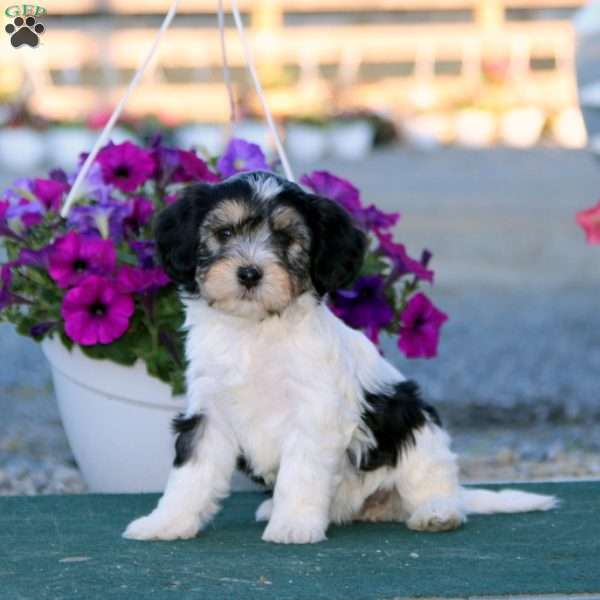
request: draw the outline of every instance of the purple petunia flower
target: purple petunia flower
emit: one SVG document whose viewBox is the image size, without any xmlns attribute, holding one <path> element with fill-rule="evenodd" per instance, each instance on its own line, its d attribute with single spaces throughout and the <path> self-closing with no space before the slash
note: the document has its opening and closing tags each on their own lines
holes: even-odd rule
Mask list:
<svg viewBox="0 0 600 600">
<path fill-rule="evenodd" d="M 130 293 L 140 293 L 159 288 L 169 284 L 170 279 L 160 266 L 147 269 L 143 269 L 129 266 L 122 266 L 119 270 L 116 277 L 116 282 L 118 286 L 123 292 Z"/>
<path fill-rule="evenodd" d="M 65 332 L 74 341 L 84 346 L 99 344 L 108 344 L 119 338 L 127 331 L 131 317 L 135 309 L 134 302 L 130 295 L 122 292 L 114 282 L 106 278 L 94 275 L 89 275 L 77 287 L 73 288 L 65 295 L 61 309 L 61 313 L 65 323 Z"/>
<path fill-rule="evenodd" d="M 30 335 L 34 338 L 41 338 L 51 330 L 58 326 L 58 322 L 54 321 L 46 321 L 34 325 L 30 327 L 29 331 Z"/>
<path fill-rule="evenodd" d="M 390 228 L 397 224 L 401 217 L 400 213 L 387 213 L 379 209 L 375 205 L 371 205 L 361 212 L 360 219 L 361 222 L 366 228 L 380 232 Z"/>
<path fill-rule="evenodd" d="M 154 155 L 157 166 L 157 178 L 165 185 L 169 183 L 190 182 L 196 181 L 219 182 L 218 176 L 210 170 L 206 162 L 199 158 L 193 150 L 186 151 L 174 148 L 171 148 L 160 145 L 160 140 L 155 144 Z"/>
<path fill-rule="evenodd" d="M 431 358 L 437 356 L 437 351 L 441 327 L 449 317 L 434 306 L 424 293 L 417 293 L 408 302 L 401 316 L 401 325 L 399 333 L 398 346 L 408 358 Z"/>
<path fill-rule="evenodd" d="M 55 168 L 50 171 L 49 174 L 50 179 L 54 181 L 61 182 L 67 184 L 68 182 L 68 177 L 66 173 L 63 169 L 59 168 Z"/>
<path fill-rule="evenodd" d="M 18 203 L 23 198 L 33 199 L 33 180 L 28 178 L 17 178 L 12 182 L 11 186 L 2 192 L 2 199 L 12 205 Z"/>
<path fill-rule="evenodd" d="M 389 324 L 393 318 L 393 310 L 385 296 L 385 283 L 382 277 L 376 275 L 359 277 L 351 290 L 339 290 L 333 293 L 330 298 L 332 311 L 351 327 L 364 330 L 368 336 L 374 343 L 378 342 L 379 333 L 381 328 Z"/>
<path fill-rule="evenodd" d="M 142 196 L 137 196 L 129 200 L 127 205 L 128 213 L 124 218 L 123 222 L 123 226 L 126 230 L 130 230 L 137 233 L 146 225 L 150 222 L 154 211 L 154 204 L 148 199 Z"/>
<path fill-rule="evenodd" d="M 79 206 L 74 207 L 69 215 L 68 222 L 69 227 L 84 235 L 99 235 L 103 238 L 112 238 L 115 242 L 119 242 L 123 238 L 124 234 L 123 228 L 125 219 L 131 216 L 133 205 L 125 202 L 109 199 L 109 200 L 91 205 Z"/>
<path fill-rule="evenodd" d="M 12 273 L 11 269 L 13 265 L 12 263 L 6 263 L 1 265 L 0 270 L 0 310 L 4 309 L 15 301 L 15 296 L 11 293 L 12 277 Z"/>
<path fill-rule="evenodd" d="M 359 225 L 367 229 L 379 232 L 393 227 L 399 220 L 401 216 L 399 213 L 388 213 L 379 209 L 374 205 L 364 208 L 361 202 L 359 190 L 347 180 L 336 176 L 326 171 L 315 171 L 299 179 L 302 184 L 311 189 L 315 193 L 333 200 L 339 203 L 352 215 Z"/>
<path fill-rule="evenodd" d="M 127 141 L 120 144 L 111 143 L 103 148 L 98 154 L 97 160 L 101 167 L 104 182 L 110 184 L 127 193 L 133 192 L 153 175 L 155 168 L 155 162 L 151 152 L 143 149 L 128 141 Z"/>
<path fill-rule="evenodd" d="M 41 202 L 32 201 L 22 198 L 18 203 L 11 206 L 6 210 L 5 217 L 10 228 L 18 233 L 25 229 L 32 227 L 42 222 L 45 209 Z"/>
<path fill-rule="evenodd" d="M 389 258 L 392 262 L 393 266 L 393 276 L 401 276 L 410 273 L 414 274 L 417 278 L 432 283 L 434 276 L 434 272 L 428 269 L 420 262 L 410 257 L 407 253 L 404 245 L 394 242 L 391 234 L 380 234 L 378 237 L 380 246 L 379 251 Z"/>
<path fill-rule="evenodd" d="M 130 243 L 130 249 L 134 252 L 141 267 L 145 269 L 154 267 L 156 263 L 156 245 L 154 241 L 150 240 L 136 240 L 131 242 Z"/>
<path fill-rule="evenodd" d="M 301 177 L 300 183 L 311 189 L 315 193 L 330 199 L 334 200 L 340 204 L 351 214 L 355 217 L 360 216 L 363 210 L 358 189 L 345 179 L 336 176 L 326 171 L 315 171 Z"/>
<path fill-rule="evenodd" d="M 0 235 L 5 236 L 12 236 L 15 234 L 10 229 L 6 220 L 6 214 L 10 205 L 7 201 L 0 201 Z"/>
<path fill-rule="evenodd" d="M 238 138 L 232 138 L 217 164 L 220 174 L 224 177 L 228 177 L 242 171 L 265 170 L 271 170 L 260 147 L 257 145 Z"/>
<path fill-rule="evenodd" d="M 16 261 L 18 265 L 25 265 L 43 268 L 46 271 L 49 267 L 49 258 L 52 246 L 48 245 L 38 250 L 23 248 L 20 251 L 17 261 Z"/>
<path fill-rule="evenodd" d="M 64 196 L 69 189 L 69 185 L 67 183 L 51 179 L 35 179 L 33 183 L 33 192 L 37 198 L 41 200 L 47 210 L 58 212 L 61 208 Z"/>
<path fill-rule="evenodd" d="M 116 252 L 112 241 L 82 236 L 72 231 L 55 242 L 50 253 L 49 266 L 49 274 L 60 287 L 67 288 L 78 284 L 91 273 L 103 275 L 107 275 L 113 272 L 116 264 Z"/>
</svg>

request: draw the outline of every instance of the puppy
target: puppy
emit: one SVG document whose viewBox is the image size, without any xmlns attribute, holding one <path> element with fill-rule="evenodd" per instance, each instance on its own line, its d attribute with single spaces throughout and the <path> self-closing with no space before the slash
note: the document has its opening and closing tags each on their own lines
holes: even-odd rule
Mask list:
<svg viewBox="0 0 600 600">
<path fill-rule="evenodd" d="M 130 523 L 123 537 L 140 540 L 192 538 L 212 519 L 229 490 L 231 477 L 241 456 L 253 473 L 274 487 L 273 498 L 263 502 L 257 510 L 256 520 L 268 521 L 262 540 L 281 543 L 311 543 L 325 540 L 329 524 L 355 521 L 403 521 L 411 530 L 442 531 L 458 528 L 469 513 L 513 512 L 550 509 L 557 503 L 553 497 L 508 490 L 497 492 L 461 488 L 456 460 L 436 411 L 421 398 L 416 384 L 406 380 L 362 333 L 348 327 L 328 310 L 325 301 L 328 293 L 351 284 L 361 269 L 367 241 L 345 210 L 331 200 L 310 194 L 270 173 L 256 172 L 240 175 L 216 185 L 199 184 L 188 187 L 174 204 L 162 211 L 156 222 L 156 239 L 164 267 L 185 293 L 188 408 L 175 422 L 175 461 L 164 493 L 153 513 Z"/>
</svg>

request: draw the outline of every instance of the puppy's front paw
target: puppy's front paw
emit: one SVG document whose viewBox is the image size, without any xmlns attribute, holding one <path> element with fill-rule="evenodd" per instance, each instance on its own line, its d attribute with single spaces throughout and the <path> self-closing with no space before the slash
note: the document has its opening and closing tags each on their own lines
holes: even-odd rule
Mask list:
<svg viewBox="0 0 600 600">
<path fill-rule="evenodd" d="M 293 519 L 288 521 L 280 520 L 275 521 L 271 520 L 263 533 L 262 540 L 268 542 L 287 544 L 299 544 L 316 543 L 326 540 L 326 526 L 319 522 L 299 519 Z"/>
<path fill-rule="evenodd" d="M 406 523 L 409 528 L 414 530 L 421 531 L 436 532 L 447 531 L 458 528 L 464 523 L 465 519 L 456 502 L 450 499 L 439 498 L 430 501 L 415 510 Z"/>
<path fill-rule="evenodd" d="M 195 537 L 198 533 L 199 525 L 197 519 L 192 519 L 188 517 L 174 517 L 168 518 L 156 511 L 147 516 L 139 518 L 130 523 L 122 535 L 125 539 L 142 540 L 164 540 L 187 539 Z"/>
<path fill-rule="evenodd" d="M 259 506 L 255 514 L 255 518 L 257 522 L 265 522 L 269 520 L 271 516 L 273 509 L 273 499 L 271 498 L 262 502 Z"/>
</svg>

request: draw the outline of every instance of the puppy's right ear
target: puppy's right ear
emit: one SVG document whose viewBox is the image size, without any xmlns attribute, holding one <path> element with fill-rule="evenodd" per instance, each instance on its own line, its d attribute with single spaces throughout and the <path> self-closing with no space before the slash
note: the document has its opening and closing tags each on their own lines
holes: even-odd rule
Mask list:
<svg viewBox="0 0 600 600">
<path fill-rule="evenodd" d="M 185 188 L 175 202 L 164 209 L 156 216 L 154 223 L 154 234 L 161 263 L 166 272 L 173 281 L 183 287 L 187 292 L 194 293 L 198 291 L 198 285 L 195 279 L 197 264 L 200 225 L 206 215 L 216 203 L 216 195 L 211 185 L 205 184 L 197 184 Z"/>
</svg>

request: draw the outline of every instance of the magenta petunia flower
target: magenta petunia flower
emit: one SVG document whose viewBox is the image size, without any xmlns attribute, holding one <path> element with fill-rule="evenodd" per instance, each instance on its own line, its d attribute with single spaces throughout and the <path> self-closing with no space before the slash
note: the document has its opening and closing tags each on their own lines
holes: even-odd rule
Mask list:
<svg viewBox="0 0 600 600">
<path fill-rule="evenodd" d="M 78 286 L 68 291 L 63 300 L 61 311 L 62 316 L 65 322 L 65 332 L 72 340 L 84 346 L 99 344 L 108 344 L 119 338 L 127 331 L 131 317 L 136 307 L 130 295 L 122 292 L 115 283 L 105 277 L 90 275 L 83 280 Z"/>
<path fill-rule="evenodd" d="M 392 262 L 394 275 L 401 276 L 410 273 L 414 274 L 419 279 L 433 283 L 434 272 L 426 268 L 423 263 L 410 257 L 407 253 L 404 245 L 394 242 L 392 234 L 378 234 L 379 244 L 379 251 L 389 258 Z"/>
<path fill-rule="evenodd" d="M 577 223 L 581 226 L 585 233 L 588 244 L 600 244 L 600 201 L 595 206 L 577 213 L 576 218 Z"/>
<path fill-rule="evenodd" d="M 219 177 L 210 170 L 206 162 L 199 158 L 193 150 L 188 151 L 178 150 L 178 165 L 172 175 L 171 180 L 174 182 L 181 182 L 204 181 L 213 183 L 219 181 Z"/>
<path fill-rule="evenodd" d="M 437 351 L 441 327 L 448 318 L 446 314 L 435 307 L 425 294 L 417 293 L 410 299 L 401 315 L 401 324 L 398 341 L 398 348 L 409 358 L 431 358 L 437 356 Z"/>
<path fill-rule="evenodd" d="M 170 279 L 161 267 L 154 267 L 145 269 L 128 266 L 122 266 L 119 270 L 116 277 L 116 282 L 119 289 L 126 293 L 140 293 L 159 288 L 169 284 Z"/>
<path fill-rule="evenodd" d="M 50 253 L 49 266 L 49 274 L 57 283 L 60 287 L 65 288 L 77 285 L 90 274 L 107 275 L 113 272 L 116 262 L 116 252 L 112 241 L 81 236 L 72 230 L 66 235 L 55 242 Z"/>
<path fill-rule="evenodd" d="M 143 149 L 130 142 L 126 141 L 118 145 L 111 143 L 106 146 L 98 153 L 97 160 L 101 166 L 103 179 L 105 183 L 113 185 L 124 192 L 133 192 L 153 175 L 155 168 L 155 162 L 151 152 Z"/>
<path fill-rule="evenodd" d="M 61 208 L 64 196 L 69 189 L 69 185 L 65 182 L 53 179 L 35 179 L 33 185 L 33 192 L 37 198 L 41 200 L 47 210 L 58 212 Z"/>
<path fill-rule="evenodd" d="M 242 171 L 265 170 L 271 170 L 261 149 L 258 145 L 246 141 L 241 139 L 233 138 L 230 141 L 217 164 L 220 174 L 224 177 L 228 177 Z"/>
<path fill-rule="evenodd" d="M 336 201 L 355 217 L 359 217 L 362 213 L 363 209 L 360 199 L 359 190 L 348 181 L 332 174 L 327 171 L 315 171 L 301 177 L 300 182 L 317 194 Z"/>
<path fill-rule="evenodd" d="M 136 196 L 138 197 L 131 198 L 128 203 L 129 215 L 125 217 L 123 225 L 132 229 L 136 232 L 150 222 L 154 211 L 154 205 L 152 201 L 142 196 Z"/>
<path fill-rule="evenodd" d="M 382 277 L 376 276 L 363 276 L 358 279 L 351 290 L 338 290 L 330 295 L 330 305 L 333 312 L 351 327 L 363 330 L 373 342 L 377 344 L 380 330 L 392 321 L 394 313 L 385 295 L 385 285 Z"/>
<path fill-rule="evenodd" d="M 160 137 L 155 141 L 153 154 L 157 167 L 156 178 L 164 185 L 169 183 L 190 182 L 196 181 L 219 182 L 218 176 L 210 170 L 206 162 L 199 158 L 194 150 L 190 150 L 186 151 L 161 145 Z"/>
</svg>

